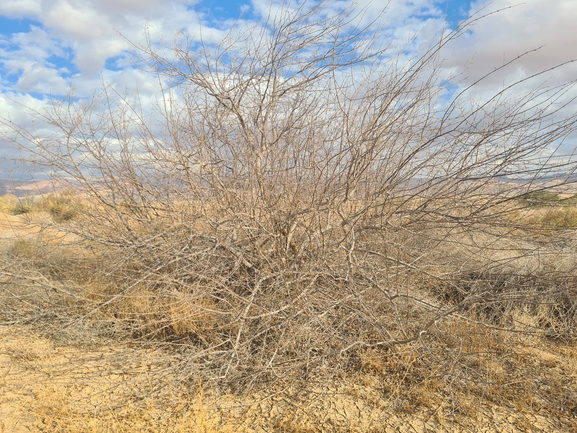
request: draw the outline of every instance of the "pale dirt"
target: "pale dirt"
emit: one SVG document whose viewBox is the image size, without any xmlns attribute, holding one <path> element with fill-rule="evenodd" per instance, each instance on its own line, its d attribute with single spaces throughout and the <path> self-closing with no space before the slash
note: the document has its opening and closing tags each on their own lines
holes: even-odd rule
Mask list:
<svg viewBox="0 0 577 433">
<path fill-rule="evenodd" d="M 26 236 L 32 236 L 38 233 L 39 229 L 37 226 L 31 225 L 28 216 L 20 215 L 13 215 L 1 212 L 0 213 L 0 239 L 5 240 L 13 240 L 19 237 Z M 35 219 L 39 219 L 37 215 Z"/>
<path fill-rule="evenodd" d="M 0 327 L 0 433 L 16 433 L 50 431 L 50 422 L 91 415 L 96 420 L 94 431 L 104 431 L 104 426 L 98 424 L 98 412 L 105 414 L 121 406 L 129 406 L 139 400 L 150 397 L 152 388 L 156 388 L 149 375 L 150 368 L 162 354 L 115 344 L 81 347 L 56 345 L 53 341 L 35 334 L 22 327 Z M 562 429 L 544 413 L 519 413 L 514 408 L 500 407 L 480 407 L 475 415 L 467 417 L 450 413 L 449 408 L 440 402 L 438 409 L 409 414 L 396 414 L 393 406 L 385 401 L 375 402 L 373 392 L 355 384 L 343 389 L 327 387 L 311 394 L 310 398 L 296 405 L 280 396 L 264 397 L 241 401 L 233 397 L 221 398 L 218 405 L 222 408 L 230 407 L 230 412 L 225 418 L 237 418 L 235 432 L 271 432 L 270 419 L 277 419 L 275 431 L 330 432 L 334 431 L 367 432 L 570 432 L 569 427 Z M 243 414 L 235 417 L 233 407 L 242 403 Z M 555 354 L 539 351 L 549 362 Z"/>
<path fill-rule="evenodd" d="M 100 413 L 110 413 L 132 401 L 144 400 L 151 391 L 148 373 L 152 366 L 156 369 L 163 367 L 162 354 L 115 344 L 91 346 L 88 341 L 79 346 L 63 346 L 24 327 L 0 327 L 0 433 L 15 433 L 37 431 L 50 431 L 50 422 L 88 418 Z M 95 431 L 100 431 L 96 422 Z"/>
</svg>

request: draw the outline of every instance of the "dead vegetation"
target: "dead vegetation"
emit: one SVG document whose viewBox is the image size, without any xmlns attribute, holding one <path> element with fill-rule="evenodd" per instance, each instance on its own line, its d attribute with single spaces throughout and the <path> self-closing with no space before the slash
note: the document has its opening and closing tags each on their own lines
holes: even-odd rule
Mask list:
<svg viewBox="0 0 577 433">
<path fill-rule="evenodd" d="M 194 44 L 182 34 L 166 52 L 151 46 L 136 47 L 142 61 L 163 83 L 162 104 L 150 115 L 133 96 L 118 96 L 109 87 L 90 101 L 54 101 L 52 108 L 35 116 L 55 133 L 46 138 L 9 123 L 13 141 L 24 147 L 37 167 L 49 167 L 55 184 L 66 185 L 68 191 L 8 204 L 36 230 L 13 239 L 1 263 L 0 320 L 5 325 L 43 330 L 44 337 L 76 344 L 121 344 L 139 347 L 133 358 L 123 351 L 117 372 L 80 360 L 72 364 L 82 376 L 92 371 L 119 392 L 119 404 L 104 395 L 90 408 L 69 403 L 77 395 L 66 384 L 28 402 L 35 428 L 50 431 L 102 431 L 103 426 L 112 431 L 211 431 L 388 431 L 410 421 L 433 430 L 470 427 L 490 419 L 498 432 L 501 416 L 521 430 L 540 421 L 535 431 L 560 431 L 575 428 L 575 334 L 577 315 L 573 203 L 543 189 L 539 179 L 555 174 L 564 188 L 571 187 L 572 157 L 549 151 L 575 130 L 575 117 L 559 119 L 557 105 L 566 106 L 567 85 L 548 89 L 543 83 L 522 95 L 511 93 L 524 79 L 473 106 L 467 88 L 446 101 L 442 83 L 442 49 L 463 34 L 476 18 L 407 59 L 405 50 L 384 46 L 376 27 L 358 25 L 354 9 L 330 15 L 324 5 L 307 4 L 270 17 L 264 29 L 236 27 L 220 44 Z M 41 363 L 29 353 L 10 349 L 8 355 L 18 365 L 30 365 L 37 372 Z M 154 353 L 127 390 L 120 385 L 145 353 Z"/>
</svg>

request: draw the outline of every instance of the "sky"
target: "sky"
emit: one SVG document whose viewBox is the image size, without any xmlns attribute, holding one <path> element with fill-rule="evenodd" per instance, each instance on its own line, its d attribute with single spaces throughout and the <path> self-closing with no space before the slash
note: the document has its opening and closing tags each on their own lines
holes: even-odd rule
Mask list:
<svg viewBox="0 0 577 433">
<path fill-rule="evenodd" d="M 155 93 L 155 78 L 136 67 L 130 52 L 132 45 L 144 44 L 146 28 L 153 42 L 168 41 L 179 31 L 185 31 L 195 38 L 220 37 L 237 19 L 259 21 L 266 15 L 271 0 L 1 0 L 0 5 L 0 117 L 24 125 L 32 122 L 27 108 L 42 109 L 51 98 L 62 98 L 73 87 L 76 97 L 89 97 L 107 82 L 119 89 L 138 89 L 142 95 Z M 401 41 L 416 35 L 425 40 L 434 38 L 443 27 L 455 28 L 460 22 L 472 16 L 489 15 L 473 25 L 465 37 L 447 53 L 446 67 L 456 68 L 469 83 L 524 53 L 528 53 L 505 72 L 496 74 L 476 86 L 479 94 L 494 92 L 513 77 L 529 76 L 553 65 L 577 59 L 577 33 L 573 30 L 577 21 L 577 0 L 525 0 L 522 4 L 517 0 L 474 1 L 460 0 L 390 0 L 382 17 L 387 37 Z M 18 171 L 12 160 L 18 153 L 6 143 L 0 141 L 0 179 Z M 549 78 L 552 84 L 577 79 L 577 62 L 554 71 Z M 367 16 L 377 16 L 386 4 L 382 1 L 356 0 L 357 4 L 366 8 Z M 352 0 L 340 0 L 338 4 L 345 5 Z"/>
</svg>

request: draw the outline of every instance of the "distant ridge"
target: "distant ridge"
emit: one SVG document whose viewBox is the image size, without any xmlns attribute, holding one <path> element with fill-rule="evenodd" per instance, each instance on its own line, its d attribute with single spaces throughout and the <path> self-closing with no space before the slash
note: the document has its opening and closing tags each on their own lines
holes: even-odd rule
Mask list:
<svg viewBox="0 0 577 433">
<path fill-rule="evenodd" d="M 574 191 L 577 187 L 577 174 L 562 174 L 544 176 L 537 178 L 517 178 L 503 177 L 495 178 L 491 181 L 496 185 L 504 185 L 511 184 L 530 187 L 529 189 L 550 189 L 559 192 Z M 59 184 L 49 180 L 26 180 L 4 179 L 0 179 L 0 196 L 10 194 L 19 197 L 46 194 L 57 190 L 61 190 L 65 188 L 64 183 Z M 406 186 L 411 188 L 427 181 L 419 177 L 419 179 L 408 180 Z M 476 180 L 485 181 L 481 179 L 470 179 L 471 183 Z M 95 180 L 95 184 L 99 183 Z"/>
<path fill-rule="evenodd" d="M 40 181 L 28 180 L 0 179 L 0 195 L 12 194 L 18 197 L 44 194 L 52 191 L 55 189 L 54 185 L 51 181 L 45 180 Z"/>
</svg>

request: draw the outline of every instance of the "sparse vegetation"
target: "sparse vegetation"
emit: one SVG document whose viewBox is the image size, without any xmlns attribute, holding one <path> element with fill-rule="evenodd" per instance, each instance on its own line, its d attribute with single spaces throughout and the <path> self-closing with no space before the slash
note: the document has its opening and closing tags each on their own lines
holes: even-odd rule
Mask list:
<svg viewBox="0 0 577 433">
<path fill-rule="evenodd" d="M 313 4 L 271 16 L 265 30 L 236 29 L 216 46 L 179 39 L 163 52 L 152 46 L 138 47 L 142 62 L 169 85 L 152 117 L 129 97 L 118 97 L 107 89 L 86 104 L 71 98 L 36 116 L 56 131 L 48 141 L 11 123 L 17 143 L 26 148 L 34 162 L 51 168 L 55 184 L 69 186 L 80 193 L 55 193 L 29 205 L 52 216 L 36 220 L 38 242 L 18 238 L 0 268 L 4 323 L 20 325 L 40 324 L 50 338 L 90 326 L 83 341 L 100 338 L 140 344 L 140 357 L 154 351 L 153 362 L 131 356 L 119 363 L 120 376 L 141 362 L 148 393 L 124 396 L 133 405 L 104 403 L 92 408 L 73 407 L 65 397 L 44 399 L 31 415 L 48 422 L 46 431 L 121 429 L 241 430 L 248 425 L 261 425 L 263 431 L 319 431 L 316 424 L 342 431 L 378 431 L 391 415 L 424 417 L 438 428 L 487 417 L 482 404 L 513 408 L 522 416 L 540 408 L 556 417 L 543 429 L 575 427 L 576 395 L 572 385 L 575 368 L 575 331 L 577 323 L 576 259 L 573 236 L 559 232 L 577 228 L 577 214 L 572 200 L 544 190 L 538 179 L 571 167 L 570 157 L 550 157 L 550 145 L 576 131 L 575 118 L 556 119 L 546 108 L 562 102 L 565 87 L 538 88 L 516 97 L 508 94 L 521 80 L 474 106 L 465 90 L 445 101 L 442 48 L 464 34 L 468 25 L 447 34 L 412 58 L 381 44 L 380 33 L 350 24 L 358 18 L 349 10 L 335 15 Z M 537 343 L 555 352 L 552 372 L 536 369 L 529 348 Z M 343 407 L 343 415 L 330 406 L 348 400 L 361 402 L 369 409 Z M 201 424 L 214 408 L 215 424 Z M 206 395 L 214 405 L 207 410 L 199 400 Z M 534 183 L 508 181 L 530 175 Z M 535 236 L 535 228 L 547 229 L 542 237 Z"/>
<path fill-rule="evenodd" d="M 556 205 L 558 205 L 561 199 L 558 194 L 548 191 L 535 191 L 524 194 L 520 197 L 521 201 L 526 203 L 531 206 Z"/>
<path fill-rule="evenodd" d="M 12 195 L 6 195 L 1 197 L 0 198 L 0 210 L 1 212 L 10 213 L 15 209 L 18 200 L 16 196 Z"/>
<path fill-rule="evenodd" d="M 76 196 L 74 191 L 69 190 L 61 192 L 50 194 L 42 198 L 38 205 L 39 208 L 48 212 L 51 216 L 54 222 L 59 223 L 63 223 L 71 220 L 78 216 L 82 211 L 82 206 L 80 198 Z"/>
<path fill-rule="evenodd" d="M 512 214 L 512 220 L 517 220 L 522 223 L 535 230 L 542 232 L 552 232 L 567 230 L 573 230 L 577 228 L 577 208 L 575 207 L 577 195 L 571 195 L 564 198 L 553 192 L 541 190 L 522 195 L 519 201 L 523 205 L 528 207 L 530 211 L 523 212 L 522 216 L 518 213 Z"/>
<path fill-rule="evenodd" d="M 526 223 L 533 224 L 543 229 L 556 230 L 573 230 L 577 228 L 577 209 L 573 208 L 554 208 L 552 209 L 548 209 L 546 212 L 531 216 L 526 219 Z"/>
<path fill-rule="evenodd" d="M 27 197 L 17 198 L 17 199 L 11 212 L 16 215 L 26 214 L 34 210 L 37 206 L 37 200 L 33 197 L 29 196 Z"/>
<path fill-rule="evenodd" d="M 33 239 L 27 238 L 17 238 L 14 242 L 10 252 L 13 257 L 20 259 L 28 259 L 36 257 L 38 254 L 39 247 L 37 241 Z"/>
<path fill-rule="evenodd" d="M 521 195 L 520 199 L 521 203 L 535 207 L 544 207 L 549 206 L 549 207 L 572 206 L 577 204 L 577 194 L 563 198 L 558 194 L 550 191 L 542 190 L 531 192 Z"/>
</svg>

